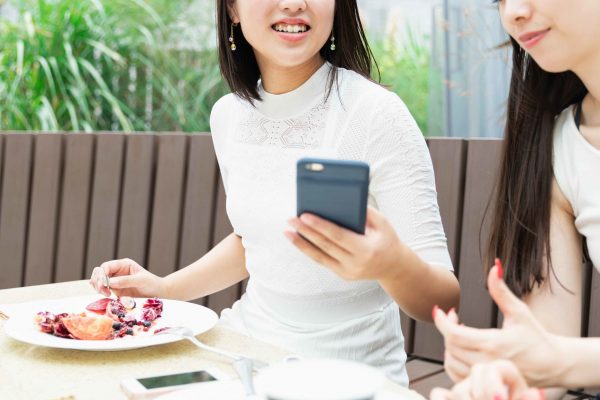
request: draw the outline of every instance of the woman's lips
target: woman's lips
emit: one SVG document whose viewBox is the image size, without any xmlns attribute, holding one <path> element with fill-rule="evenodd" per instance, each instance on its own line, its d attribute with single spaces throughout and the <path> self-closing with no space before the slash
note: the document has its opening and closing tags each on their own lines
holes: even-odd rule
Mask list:
<svg viewBox="0 0 600 400">
<path fill-rule="evenodd" d="M 309 32 L 309 31 L 294 33 L 282 32 L 274 30 L 274 31 L 277 35 L 279 37 L 284 40 L 291 42 L 296 42 L 300 41 L 304 39 L 308 36 Z"/>
<path fill-rule="evenodd" d="M 307 37 L 311 29 L 310 26 L 303 21 L 301 22 L 296 22 L 300 20 L 295 20 L 293 21 L 297 23 L 291 23 L 287 21 L 282 21 L 272 26 L 272 30 L 282 39 L 286 41 L 293 42 L 297 42 L 302 40 Z M 288 32 L 286 27 L 302 27 L 303 31 L 299 30 L 296 32 Z M 284 30 L 278 30 L 278 27 L 282 27 Z"/>
<path fill-rule="evenodd" d="M 519 40 L 523 45 L 527 49 L 531 49 L 541 41 L 551 29 L 546 29 L 540 31 L 530 32 L 520 36 Z"/>
</svg>

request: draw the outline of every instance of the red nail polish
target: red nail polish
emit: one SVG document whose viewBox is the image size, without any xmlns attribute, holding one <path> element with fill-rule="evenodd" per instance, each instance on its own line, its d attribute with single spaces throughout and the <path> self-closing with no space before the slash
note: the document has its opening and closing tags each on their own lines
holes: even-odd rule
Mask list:
<svg viewBox="0 0 600 400">
<path fill-rule="evenodd" d="M 432 319 L 435 319 L 437 312 L 439 308 L 437 305 L 434 305 L 432 311 Z"/>
<path fill-rule="evenodd" d="M 539 393 L 539 399 L 541 400 L 545 400 L 546 396 L 545 395 L 545 391 L 542 389 L 538 389 Z"/>
<path fill-rule="evenodd" d="M 500 259 L 498 258 L 495 259 L 495 264 L 497 268 L 497 270 L 498 278 L 502 280 L 503 278 L 504 271 L 502 263 Z"/>
</svg>

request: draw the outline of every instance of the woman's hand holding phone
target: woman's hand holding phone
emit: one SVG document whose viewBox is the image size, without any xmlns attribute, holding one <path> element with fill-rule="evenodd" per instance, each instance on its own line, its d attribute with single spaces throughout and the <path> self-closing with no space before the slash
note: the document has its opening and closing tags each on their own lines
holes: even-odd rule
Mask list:
<svg viewBox="0 0 600 400">
<path fill-rule="evenodd" d="M 351 280 L 376 280 L 389 278 L 391 273 L 398 270 L 394 268 L 399 256 L 398 252 L 402 247 L 394 230 L 383 215 L 373 208 L 367 207 L 370 168 L 366 163 L 359 161 L 304 158 L 297 161 L 297 217 L 287 221 L 294 230 L 285 232 L 286 237 L 299 249 L 318 263 L 329 268 L 344 279 Z"/>
<path fill-rule="evenodd" d="M 368 207 L 367 212 L 365 235 L 361 235 L 315 215 L 306 213 L 299 217 L 291 218 L 288 222 L 295 231 L 286 231 L 285 235 L 297 248 L 318 263 L 327 267 L 344 279 L 351 280 L 382 280 L 398 274 L 397 265 L 404 247 L 400 241 L 391 225 L 381 213 L 372 207 Z"/>
</svg>

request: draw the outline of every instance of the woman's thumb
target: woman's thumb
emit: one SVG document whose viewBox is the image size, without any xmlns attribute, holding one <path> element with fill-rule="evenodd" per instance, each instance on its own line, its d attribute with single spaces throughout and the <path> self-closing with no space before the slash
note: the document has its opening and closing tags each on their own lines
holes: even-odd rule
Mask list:
<svg viewBox="0 0 600 400">
<path fill-rule="evenodd" d="M 489 272 L 487 281 L 490 294 L 502 313 L 506 316 L 517 311 L 521 307 L 522 303 L 513 293 L 503 280 L 504 270 L 500 260 L 496 259 L 495 265 Z"/>
</svg>

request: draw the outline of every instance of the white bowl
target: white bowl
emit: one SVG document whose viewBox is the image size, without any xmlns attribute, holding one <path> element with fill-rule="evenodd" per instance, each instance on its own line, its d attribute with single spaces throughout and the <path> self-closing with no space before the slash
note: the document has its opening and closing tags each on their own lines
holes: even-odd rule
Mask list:
<svg viewBox="0 0 600 400">
<path fill-rule="evenodd" d="M 289 361 L 272 365 L 260 371 L 255 380 L 256 391 L 267 399 L 288 400 L 362 400 L 373 399 L 383 386 L 385 377 L 380 371 L 367 365 L 352 361 L 325 359 L 304 359 L 295 361 Z"/>
</svg>

